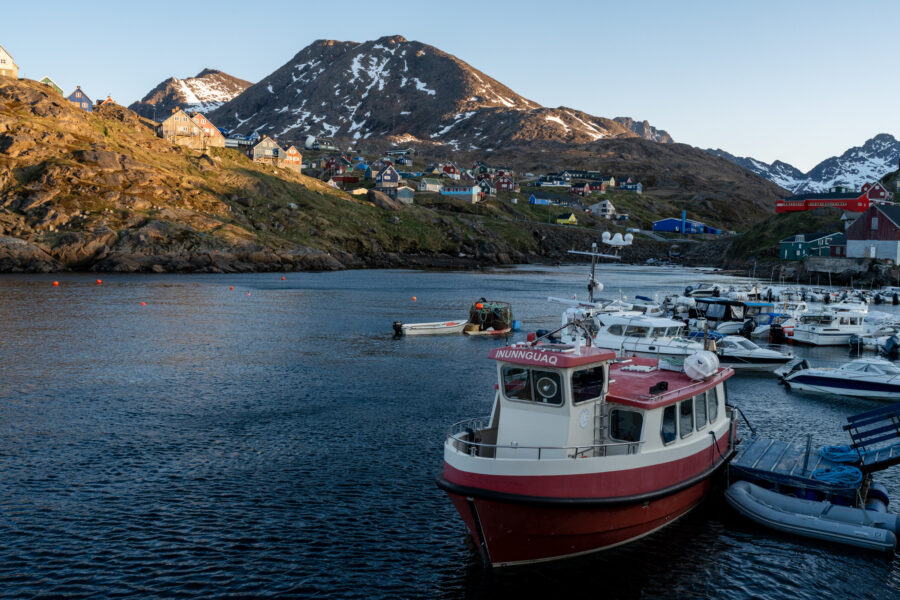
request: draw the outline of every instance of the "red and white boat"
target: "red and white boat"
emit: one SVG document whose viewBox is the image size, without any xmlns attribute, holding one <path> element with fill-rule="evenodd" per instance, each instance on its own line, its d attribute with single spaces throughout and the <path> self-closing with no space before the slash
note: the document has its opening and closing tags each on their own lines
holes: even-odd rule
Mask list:
<svg viewBox="0 0 900 600">
<path fill-rule="evenodd" d="M 443 470 L 437 479 L 438 486 L 447 492 L 487 562 L 497 566 L 547 561 L 610 548 L 641 538 L 667 525 L 697 506 L 711 487 L 711 476 L 733 456 L 737 431 L 736 415 L 726 404 L 725 380 L 734 373 L 705 351 L 687 358 L 683 371 L 649 358 L 618 359 L 612 351 L 580 345 L 580 337 L 574 345 L 546 344 L 534 341 L 494 349 L 489 356 L 496 361 L 499 381 L 490 417 L 455 423 L 445 441 Z"/>
</svg>

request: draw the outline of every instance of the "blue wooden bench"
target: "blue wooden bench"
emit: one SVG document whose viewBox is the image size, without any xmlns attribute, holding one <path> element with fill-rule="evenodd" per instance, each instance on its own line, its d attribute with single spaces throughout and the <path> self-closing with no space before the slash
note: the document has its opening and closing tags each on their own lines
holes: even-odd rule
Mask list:
<svg viewBox="0 0 900 600">
<path fill-rule="evenodd" d="M 848 424 L 842 428 L 850 434 L 852 442 L 850 446 L 857 452 L 860 458 L 860 468 L 866 473 L 883 470 L 900 462 L 900 402 L 892 405 L 848 417 Z"/>
</svg>

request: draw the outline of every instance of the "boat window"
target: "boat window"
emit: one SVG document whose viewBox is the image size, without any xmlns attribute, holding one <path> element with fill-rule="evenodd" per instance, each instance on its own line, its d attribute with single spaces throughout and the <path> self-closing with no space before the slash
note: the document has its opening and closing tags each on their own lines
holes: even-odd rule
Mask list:
<svg viewBox="0 0 900 600">
<path fill-rule="evenodd" d="M 642 438 L 642 430 L 643 416 L 640 412 L 629 410 L 617 409 L 613 409 L 610 414 L 610 436 L 614 441 L 633 442 L 639 442 Z"/>
<path fill-rule="evenodd" d="M 503 368 L 503 384 L 504 394 L 508 399 L 526 401 L 557 406 L 562 405 L 562 390 L 560 374 L 554 372 L 531 370 L 525 368 L 508 366 Z"/>
<path fill-rule="evenodd" d="M 609 334 L 618 336 L 623 334 L 624 330 L 624 325 L 617 324 L 610 326 L 607 330 Z"/>
<path fill-rule="evenodd" d="M 592 368 L 575 371 L 572 375 L 573 403 L 577 404 L 582 402 L 600 397 L 602 395 L 605 381 L 605 369 L 601 366 L 597 366 Z"/>
<path fill-rule="evenodd" d="M 731 318 L 734 320 L 743 320 L 744 307 L 738 305 L 734 305 L 730 307 L 731 309 Z"/>
<path fill-rule="evenodd" d="M 718 413 L 718 387 L 707 390 L 707 399 L 708 419 L 710 423 L 714 423 L 717 419 Z"/>
<path fill-rule="evenodd" d="M 637 326 L 629 326 L 625 334 L 630 337 L 646 337 L 649 331 L 647 327 Z"/>
<path fill-rule="evenodd" d="M 748 340 L 743 340 L 737 343 L 743 348 L 749 350 L 753 350 L 757 348 L 757 346 L 752 342 Z"/>
<path fill-rule="evenodd" d="M 696 428 L 699 430 L 705 427 L 707 423 L 707 396 L 708 392 L 704 392 L 697 395 L 695 399 L 696 421 Z"/>
<path fill-rule="evenodd" d="M 761 307 L 755 306 L 747 306 L 743 316 L 748 317 L 752 317 L 760 314 L 761 310 Z M 733 307 L 736 308 L 738 307 Z"/>
<path fill-rule="evenodd" d="M 503 377 L 504 395 L 510 399 L 526 400 L 531 401 L 531 387 L 528 369 L 517 367 L 503 367 Z"/>
<path fill-rule="evenodd" d="M 711 319 L 718 320 L 723 318 L 725 314 L 726 305 L 718 304 L 710 304 L 705 314 L 706 317 Z"/>
<path fill-rule="evenodd" d="M 676 409 L 675 405 L 671 405 L 664 408 L 662 419 L 661 433 L 661 437 L 664 444 L 669 444 L 675 441 L 677 433 L 676 416 Z"/>
<path fill-rule="evenodd" d="M 682 401 L 679 404 L 679 427 L 682 438 L 686 437 L 692 433 L 694 428 L 693 417 L 693 398 Z"/>
</svg>

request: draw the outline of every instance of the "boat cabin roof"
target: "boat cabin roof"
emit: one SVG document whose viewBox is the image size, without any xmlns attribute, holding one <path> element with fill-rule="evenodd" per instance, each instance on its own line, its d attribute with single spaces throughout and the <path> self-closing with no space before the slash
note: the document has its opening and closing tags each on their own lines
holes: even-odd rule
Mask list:
<svg viewBox="0 0 900 600">
<path fill-rule="evenodd" d="M 741 306 L 768 307 L 773 307 L 776 305 L 771 302 L 747 301 L 718 298 L 696 298 L 696 303 L 719 304 L 734 306 L 738 305 Z"/>
<path fill-rule="evenodd" d="M 534 346 L 526 343 L 497 348 L 491 351 L 490 358 L 508 363 L 522 365 L 561 368 L 573 368 L 601 362 L 611 361 L 615 359 L 615 351 L 593 347 L 579 347 L 576 354 L 574 346 L 562 344 L 546 344 L 540 343 Z"/>
<path fill-rule="evenodd" d="M 638 313 L 611 313 L 597 315 L 597 318 L 601 321 L 603 325 L 622 324 L 647 327 L 685 327 L 683 322 L 665 317 L 653 317 Z"/>
<path fill-rule="evenodd" d="M 606 401 L 648 410 L 662 407 L 690 397 L 713 387 L 733 375 L 734 371 L 729 368 L 721 368 L 713 376 L 701 381 L 693 380 L 682 371 L 675 371 L 659 368 L 657 359 L 633 357 L 627 362 L 614 363 L 611 367 L 609 389 Z M 662 382 L 667 383 L 667 389 L 654 392 L 651 388 L 659 390 Z"/>
<path fill-rule="evenodd" d="M 896 365 L 889 361 L 881 359 L 857 359 L 841 366 L 839 370 L 846 371 L 850 371 L 862 373 L 866 373 L 890 375 L 900 375 L 900 369 Z"/>
</svg>

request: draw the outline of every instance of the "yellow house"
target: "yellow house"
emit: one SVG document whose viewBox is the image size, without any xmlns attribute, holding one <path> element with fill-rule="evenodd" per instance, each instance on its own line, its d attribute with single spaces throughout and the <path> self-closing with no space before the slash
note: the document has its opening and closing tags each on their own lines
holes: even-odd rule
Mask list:
<svg viewBox="0 0 900 600">
<path fill-rule="evenodd" d="M 19 69 L 12 57 L 1 45 L 0 48 L 0 77 L 9 77 L 14 79 L 18 79 L 18 71 Z"/>
<path fill-rule="evenodd" d="M 577 225 L 577 219 L 574 213 L 566 213 L 558 216 L 555 223 L 559 224 Z"/>
<path fill-rule="evenodd" d="M 158 135 L 163 138 L 176 144 L 198 149 L 202 149 L 204 145 L 203 134 L 200 127 L 183 110 L 175 108 L 168 118 L 163 121 L 158 128 Z"/>
</svg>

